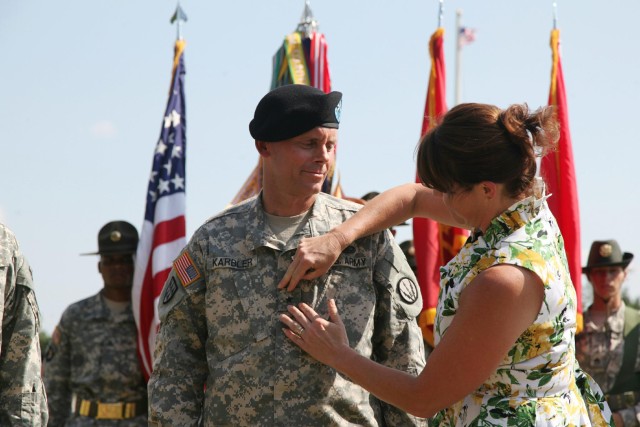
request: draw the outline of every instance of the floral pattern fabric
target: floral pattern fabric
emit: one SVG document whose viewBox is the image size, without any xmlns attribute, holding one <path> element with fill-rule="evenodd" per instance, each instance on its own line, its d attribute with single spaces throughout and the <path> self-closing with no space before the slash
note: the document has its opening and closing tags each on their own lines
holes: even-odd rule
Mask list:
<svg viewBox="0 0 640 427">
<path fill-rule="evenodd" d="M 487 268 L 500 264 L 510 264 L 531 270 L 541 278 L 545 291 L 543 304 L 536 320 L 517 340 L 497 369 L 476 391 L 450 407 L 436 414 L 431 425 L 448 426 L 605 426 L 612 425 L 611 413 L 597 384 L 580 369 L 575 358 L 576 295 L 569 273 L 561 235 L 544 197 L 538 198 L 532 197 L 519 201 L 493 220 L 483 235 L 479 233 L 472 234 L 457 256 L 441 269 L 441 287 L 434 329 L 437 344 L 453 320 L 457 311 L 460 294 L 475 277 Z"/>
</svg>

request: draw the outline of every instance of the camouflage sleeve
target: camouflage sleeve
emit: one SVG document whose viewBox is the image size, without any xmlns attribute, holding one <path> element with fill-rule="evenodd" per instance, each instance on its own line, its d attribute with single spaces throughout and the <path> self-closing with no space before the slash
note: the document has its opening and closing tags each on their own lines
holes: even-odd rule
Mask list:
<svg viewBox="0 0 640 427">
<path fill-rule="evenodd" d="M 376 261 L 374 267 L 374 283 L 378 290 L 378 300 L 376 310 L 375 330 L 373 338 L 374 354 L 377 362 L 389 367 L 403 371 L 416 376 L 425 368 L 425 353 L 422 335 L 416 320 L 422 307 L 422 299 L 416 279 L 401 250 L 392 240 L 389 233 L 380 233 L 377 243 L 378 248 Z M 391 405 L 381 402 L 386 425 L 393 426 L 427 426 L 426 420 L 411 415 Z"/>
<path fill-rule="evenodd" d="M 0 425 L 46 425 L 48 416 L 47 405 L 41 374 L 41 351 L 39 342 L 40 314 L 34 292 L 31 270 L 26 260 L 19 251 L 16 244 L 12 258 L 1 256 L 0 266 L 1 284 L 3 300 L 2 335 L 0 374 Z M 7 241 L 2 239 L 1 246 L 5 245 Z"/>
<path fill-rule="evenodd" d="M 71 351 L 69 331 L 66 325 L 65 316 L 64 312 L 61 319 L 54 331 L 51 340 L 45 354 L 44 374 L 45 386 L 46 386 L 50 417 L 49 422 L 49 427 L 59 427 L 63 426 L 70 415 L 72 398 L 71 393 L 70 380 L 71 372 Z"/>
<path fill-rule="evenodd" d="M 149 417 L 150 425 L 165 426 L 197 426 L 202 411 L 205 383 L 208 371 L 205 351 L 206 333 L 205 292 L 205 282 L 200 269 L 193 261 L 191 253 L 186 249 L 175 262 L 170 275 L 165 283 L 159 302 L 160 328 L 156 341 L 153 371 L 148 385 L 149 401 Z"/>
</svg>

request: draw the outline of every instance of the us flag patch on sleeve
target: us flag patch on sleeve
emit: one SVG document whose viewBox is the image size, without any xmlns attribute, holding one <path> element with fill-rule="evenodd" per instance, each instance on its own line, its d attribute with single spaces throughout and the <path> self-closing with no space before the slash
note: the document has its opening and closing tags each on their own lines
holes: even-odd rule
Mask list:
<svg viewBox="0 0 640 427">
<path fill-rule="evenodd" d="M 187 287 L 196 281 L 201 278 L 200 272 L 195 266 L 192 259 L 189 254 L 186 250 L 174 263 L 174 268 L 179 279 L 183 287 Z"/>
</svg>

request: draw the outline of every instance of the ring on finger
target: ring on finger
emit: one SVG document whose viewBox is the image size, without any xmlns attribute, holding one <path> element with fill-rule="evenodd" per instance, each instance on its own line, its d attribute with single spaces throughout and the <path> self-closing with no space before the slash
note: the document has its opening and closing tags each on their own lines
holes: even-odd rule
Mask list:
<svg viewBox="0 0 640 427">
<path fill-rule="evenodd" d="M 299 335 L 300 336 L 303 334 L 305 329 L 299 323 L 295 322 L 294 326 L 294 330 L 295 334 Z"/>
</svg>

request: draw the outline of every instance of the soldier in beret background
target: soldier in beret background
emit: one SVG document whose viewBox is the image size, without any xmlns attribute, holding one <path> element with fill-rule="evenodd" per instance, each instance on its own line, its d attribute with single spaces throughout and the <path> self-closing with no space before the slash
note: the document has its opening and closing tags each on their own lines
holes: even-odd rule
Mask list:
<svg viewBox="0 0 640 427">
<path fill-rule="evenodd" d="M 387 230 L 351 244 L 328 273 L 312 281 L 305 281 L 292 292 L 277 288 L 302 238 L 322 234 L 354 214 L 361 206 L 319 192 L 333 162 L 341 107 L 341 93 L 326 93 L 308 86 L 292 85 L 276 88 L 261 99 L 249 128 L 263 163 L 263 188 L 260 194 L 209 219 L 194 235 L 175 263 L 159 300 L 161 326 L 156 342 L 154 368 L 149 384 L 150 424 L 162 426 L 196 426 L 199 419 L 204 425 L 255 426 L 398 426 L 427 425 L 423 421 L 380 401 L 359 386 L 303 353 L 285 337 L 277 316 L 303 301 L 326 315 L 327 300 L 334 298 L 343 310 L 350 340 L 360 354 L 416 376 L 425 365 L 421 333 L 415 319 L 423 305 L 415 276 Z M 299 324 L 296 333 L 305 334 Z"/>
<path fill-rule="evenodd" d="M 103 226 L 98 233 L 98 252 L 85 255 L 99 255 L 98 270 L 103 280 L 103 289 L 95 295 L 70 305 L 63 313 L 60 321 L 53 333 L 51 341 L 45 355 L 45 383 L 48 396 L 50 417 L 49 426 L 55 427 L 64 426 L 102 426 L 135 427 L 147 425 L 147 389 L 137 355 L 137 332 L 131 305 L 131 292 L 134 268 L 134 257 L 138 242 L 138 233 L 134 226 L 124 221 L 112 221 Z"/>
<path fill-rule="evenodd" d="M 39 340 L 40 324 L 40 314 L 34 291 L 32 274 L 29 265 L 20 250 L 15 235 L 4 224 L 0 224 L 0 410 L 0 426 L 46 426 L 48 415 L 45 391 L 41 376 L 41 352 Z"/>
<path fill-rule="evenodd" d="M 593 241 L 588 258 L 587 266 L 583 267 L 583 272 L 587 277 L 593 288 L 593 303 L 584 314 L 584 329 L 576 338 L 576 355 L 582 368 L 591 375 L 607 394 L 606 398 L 612 410 L 616 426 L 640 426 L 640 311 L 626 305 L 622 298 L 622 287 L 627 275 L 627 269 L 633 258 L 633 254 L 621 251 L 619 244 L 616 240 Z"/>
</svg>

